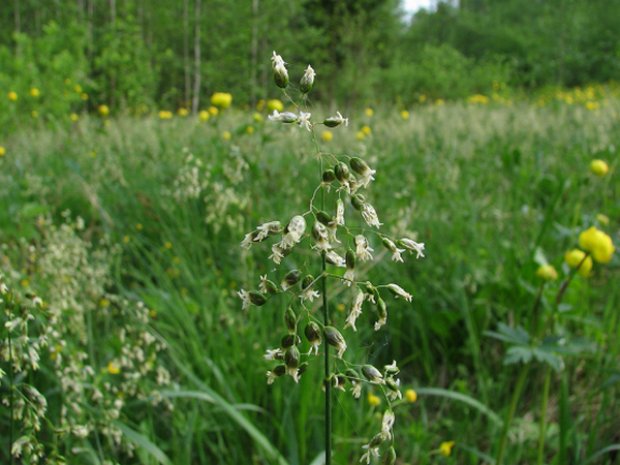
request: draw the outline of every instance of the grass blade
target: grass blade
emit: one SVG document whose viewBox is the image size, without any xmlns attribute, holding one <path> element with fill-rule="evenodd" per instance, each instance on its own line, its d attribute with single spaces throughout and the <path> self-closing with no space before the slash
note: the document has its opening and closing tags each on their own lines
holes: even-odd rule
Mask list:
<svg viewBox="0 0 620 465">
<path fill-rule="evenodd" d="M 424 395 L 442 397 L 466 404 L 475 409 L 486 416 L 499 427 L 503 426 L 503 422 L 499 416 L 488 407 L 477 400 L 464 394 L 441 388 L 417 388 L 416 391 L 419 395 Z"/>
</svg>

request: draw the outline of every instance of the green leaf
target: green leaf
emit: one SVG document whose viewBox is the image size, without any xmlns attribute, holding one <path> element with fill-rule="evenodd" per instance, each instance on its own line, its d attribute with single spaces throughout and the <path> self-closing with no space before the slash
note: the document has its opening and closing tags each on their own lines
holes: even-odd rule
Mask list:
<svg viewBox="0 0 620 465">
<path fill-rule="evenodd" d="M 564 369 L 564 364 L 563 359 L 559 356 L 551 352 L 544 350 L 540 348 L 534 348 L 532 352 L 535 359 L 550 366 L 554 371 L 559 372 Z"/>
<path fill-rule="evenodd" d="M 143 449 L 161 464 L 164 465 L 173 465 L 170 460 L 161 449 L 160 449 L 144 435 L 132 429 L 123 423 L 117 422 L 115 424 L 123 433 L 124 437 L 136 446 Z"/>
<path fill-rule="evenodd" d="M 503 422 L 499 416 L 488 407 L 476 399 L 467 395 L 442 388 L 416 388 L 417 393 L 422 396 L 426 395 L 433 396 L 442 397 L 463 403 L 477 410 L 488 418 L 499 427 L 502 427 Z"/>
<path fill-rule="evenodd" d="M 506 342 L 510 344 L 523 345 L 529 345 L 530 337 L 526 330 L 519 326 L 515 328 L 511 328 L 511 327 L 502 323 L 498 323 L 498 327 L 496 332 L 490 331 L 484 332 L 487 336 Z"/>
<path fill-rule="evenodd" d="M 596 452 L 583 462 L 583 465 L 587 465 L 588 463 L 592 462 L 601 456 L 611 452 L 618 451 L 620 451 L 620 444 L 616 443 L 608 446 Z"/>
<path fill-rule="evenodd" d="M 533 349 L 529 347 L 523 346 L 513 346 L 508 349 L 506 355 L 504 359 L 504 364 L 507 365 L 522 363 L 527 364 L 532 360 L 533 356 Z"/>
</svg>

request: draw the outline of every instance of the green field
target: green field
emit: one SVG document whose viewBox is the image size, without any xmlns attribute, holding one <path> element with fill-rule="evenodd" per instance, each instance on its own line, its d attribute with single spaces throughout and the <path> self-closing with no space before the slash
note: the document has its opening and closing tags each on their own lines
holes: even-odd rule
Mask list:
<svg viewBox="0 0 620 465">
<path fill-rule="evenodd" d="M 266 272 L 277 282 L 294 266 L 317 275 L 319 264 L 303 249 L 285 258 L 275 273 L 268 246 L 239 247 L 244 235 L 262 223 L 277 219 L 284 223 L 306 209 L 320 173 L 312 141 L 305 129 L 260 120 L 249 110 L 229 109 L 203 123 L 197 117 L 105 119 L 85 116 L 71 126 L 23 128 L 0 142 L 6 151 L 0 159 L 0 203 L 1 281 L 8 286 L 2 305 L 3 337 L 0 461 L 10 463 L 6 439 L 24 437 L 22 463 L 33 463 L 39 447 L 48 462 L 108 464 L 319 463 L 323 445 L 322 363 L 315 361 L 297 385 L 287 376 L 267 386 L 265 372 L 272 368 L 262 353 L 280 343 L 286 300 L 276 298 L 267 305 L 243 311 L 236 291 L 253 287 Z M 618 412 L 620 371 L 618 258 L 595 264 L 589 278 L 574 274 L 564 262 L 565 252 L 578 246 L 578 234 L 594 224 L 619 244 L 620 186 L 616 179 L 620 141 L 620 100 L 608 97 L 596 108 L 558 103 L 454 103 L 413 107 L 407 120 L 393 107 L 375 108 L 372 117 L 361 111 L 349 114 L 350 126 L 335 128 L 330 142 L 318 125 L 314 130 L 321 152 L 361 156 L 378 172 L 369 195 L 389 235 L 414 237 L 426 244 L 426 258 L 395 264 L 388 259 L 364 264 L 372 282 L 396 282 L 413 294 L 413 303 L 389 299 L 389 324 L 375 333 L 370 312 L 359 317 L 357 333 L 346 330 L 347 358 L 379 366 L 398 360 L 402 392 L 413 388 L 418 396 L 397 401 L 394 431 L 399 464 L 494 463 L 510 406 L 516 410 L 507 430 L 504 463 L 536 464 L 540 438 L 541 402 L 546 413 L 543 464 L 613 463 L 620 445 Z M 370 384 L 358 400 L 337 389 L 334 394 L 334 463 L 357 463 L 363 446 L 380 425 L 385 402 Z M 352 297 L 347 288 L 329 280 L 333 320 L 342 328 Z M 535 271 L 546 260 L 558 270 L 559 278 L 543 286 Z M 605 159 L 611 170 L 603 177 L 589 171 L 592 159 Z M 565 278 L 572 277 L 559 307 L 554 301 Z M 455 441 L 451 454 L 441 454 L 440 443 Z M 378 259 L 389 253 L 377 242 L 372 244 Z M 505 364 L 508 349 L 513 361 L 533 358 L 529 363 Z M 331 115 L 329 110 L 317 107 L 312 115 Z M 355 212 L 347 206 L 347 221 L 356 221 Z M 371 129 L 363 139 L 357 134 L 364 125 Z M 7 340 L 11 341 L 13 358 L 8 361 Z M 37 370 L 30 349 L 40 356 Z M 520 379 L 524 394 L 515 396 Z"/>
</svg>

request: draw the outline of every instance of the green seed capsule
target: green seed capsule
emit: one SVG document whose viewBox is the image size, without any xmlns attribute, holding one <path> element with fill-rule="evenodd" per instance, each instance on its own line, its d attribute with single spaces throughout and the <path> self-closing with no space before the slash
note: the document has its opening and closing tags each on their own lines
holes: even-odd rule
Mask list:
<svg viewBox="0 0 620 465">
<path fill-rule="evenodd" d="M 267 301 L 266 297 L 261 293 L 257 291 L 250 291 L 249 294 L 249 298 L 251 303 L 257 306 L 261 306 L 265 304 Z"/>
<path fill-rule="evenodd" d="M 345 375 L 349 378 L 353 380 L 358 380 L 361 378 L 360 377 L 359 373 L 355 370 L 351 368 L 347 368 L 345 371 Z"/>
<path fill-rule="evenodd" d="M 382 380 L 382 375 L 374 366 L 370 365 L 364 365 L 362 368 L 362 373 L 368 380 L 372 382 L 376 382 Z"/>
<path fill-rule="evenodd" d="M 330 183 L 337 179 L 334 170 L 332 169 L 328 169 L 323 172 L 322 177 L 323 182 L 328 183 Z"/>
<path fill-rule="evenodd" d="M 324 330 L 327 342 L 334 347 L 338 347 L 344 343 L 344 338 L 338 330 L 332 326 L 326 326 Z"/>
<path fill-rule="evenodd" d="M 293 286 L 298 283 L 301 279 L 301 272 L 298 270 L 291 270 L 284 278 L 283 283 L 287 284 L 282 286 L 286 288 Z"/>
<path fill-rule="evenodd" d="M 284 358 L 285 363 L 288 368 L 298 368 L 300 361 L 300 353 L 296 346 L 294 345 L 290 347 L 285 353 Z"/>
<path fill-rule="evenodd" d="M 334 220 L 332 216 L 327 213 L 323 211 L 320 211 L 316 213 L 316 217 L 319 222 L 327 226 L 329 226 Z"/>
<path fill-rule="evenodd" d="M 340 162 L 335 165 L 334 170 L 335 176 L 341 183 L 348 179 L 350 172 L 348 167 L 344 162 Z"/>
<path fill-rule="evenodd" d="M 345 256 L 346 266 L 349 269 L 354 269 L 355 267 L 356 261 L 356 257 L 354 252 L 350 249 L 348 249 Z"/>
<path fill-rule="evenodd" d="M 321 330 L 318 324 L 312 321 L 307 324 L 304 330 L 304 333 L 309 342 L 320 341 L 321 337 Z"/>
<path fill-rule="evenodd" d="M 307 289 L 314 281 L 314 277 L 311 275 L 307 275 L 303 278 L 302 283 L 302 289 Z"/>
<path fill-rule="evenodd" d="M 297 318 L 295 313 L 293 309 L 289 306 L 285 312 L 284 317 L 285 324 L 289 332 L 289 333 L 294 334 L 296 331 L 297 322 Z"/>
<path fill-rule="evenodd" d="M 286 349 L 290 347 L 299 343 L 300 341 L 299 337 L 294 334 L 288 334 L 282 338 L 281 343 L 281 347 Z"/>
<path fill-rule="evenodd" d="M 349 162 L 351 169 L 355 172 L 361 175 L 363 175 L 370 169 L 369 167 L 365 162 L 365 161 L 358 157 L 353 157 Z"/>
<path fill-rule="evenodd" d="M 363 209 L 365 202 L 365 198 L 362 194 L 357 194 L 351 197 L 351 203 L 356 210 L 360 211 Z"/>
<path fill-rule="evenodd" d="M 387 318 L 387 306 L 384 300 L 380 297 L 378 297 L 377 302 L 377 309 L 380 319 Z"/>
<path fill-rule="evenodd" d="M 286 372 L 286 366 L 284 365 L 278 365 L 272 370 L 273 374 L 277 376 L 281 376 L 285 374 Z"/>
</svg>

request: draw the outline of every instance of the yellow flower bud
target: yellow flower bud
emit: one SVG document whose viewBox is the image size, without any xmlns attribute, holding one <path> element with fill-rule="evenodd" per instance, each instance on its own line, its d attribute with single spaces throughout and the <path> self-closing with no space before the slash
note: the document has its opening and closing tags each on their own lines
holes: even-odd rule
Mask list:
<svg viewBox="0 0 620 465">
<path fill-rule="evenodd" d="M 5 156 L 6 152 L 6 151 L 5 147 L 1 146 L 0 147 L 0 158 Z"/>
<path fill-rule="evenodd" d="M 413 389 L 407 389 L 405 392 L 405 397 L 407 401 L 411 403 L 415 403 L 417 400 L 417 392 Z"/>
<path fill-rule="evenodd" d="M 209 112 L 205 110 L 203 110 L 199 112 L 199 119 L 204 122 L 209 120 L 210 116 Z"/>
<path fill-rule="evenodd" d="M 558 273 L 552 265 L 548 265 L 543 265 L 538 268 L 536 272 L 536 276 L 546 281 L 550 281 L 558 279 Z"/>
<path fill-rule="evenodd" d="M 445 441 L 440 444 L 439 451 L 440 454 L 446 457 L 450 456 L 455 443 L 454 441 Z"/>
<path fill-rule="evenodd" d="M 222 134 L 222 138 L 227 141 L 229 141 L 231 139 L 232 135 L 230 132 L 231 131 L 224 131 Z"/>
<path fill-rule="evenodd" d="M 404 120 L 409 120 L 410 116 L 410 113 L 406 110 L 402 110 L 400 113 L 401 118 Z"/>
<path fill-rule="evenodd" d="M 187 117 L 189 113 L 188 109 L 183 107 L 178 109 L 177 114 L 181 117 Z"/>
<path fill-rule="evenodd" d="M 381 403 L 381 399 L 377 396 L 372 393 L 369 393 L 367 397 L 368 402 L 371 406 L 375 407 L 380 405 Z"/>
<path fill-rule="evenodd" d="M 18 100 L 18 96 L 16 92 L 12 91 L 11 91 L 9 92 L 8 92 L 7 96 L 9 100 L 14 102 Z"/>
<path fill-rule="evenodd" d="M 374 114 L 374 110 L 371 108 L 369 107 L 365 109 L 364 112 L 367 117 L 372 117 Z"/>
<path fill-rule="evenodd" d="M 282 102 L 278 99 L 271 99 L 267 101 L 267 107 L 268 111 L 272 112 L 275 111 L 282 112 L 284 108 L 284 106 Z"/>
<path fill-rule="evenodd" d="M 327 130 L 326 130 L 322 132 L 321 137 L 324 142 L 330 142 L 333 138 L 333 134 L 331 131 Z"/>
<path fill-rule="evenodd" d="M 38 88 L 34 87 L 30 89 L 30 96 L 34 98 L 38 98 L 40 96 L 40 92 Z"/>
<path fill-rule="evenodd" d="M 212 95 L 211 100 L 211 104 L 216 107 L 220 109 L 225 109 L 230 107 L 232 102 L 233 96 L 229 93 L 221 92 L 217 92 Z"/>
<path fill-rule="evenodd" d="M 109 107 L 107 105 L 103 104 L 99 106 L 98 109 L 99 114 L 103 117 L 107 117 L 109 115 L 110 111 Z"/>
<path fill-rule="evenodd" d="M 588 277 L 592 268 L 593 264 L 591 257 L 583 258 L 586 256 L 585 252 L 578 249 L 573 249 L 565 253 L 564 257 L 565 261 L 571 268 L 575 268 L 579 267 L 578 271 L 580 275 L 584 277 Z"/>
<path fill-rule="evenodd" d="M 112 375 L 117 375 L 120 373 L 121 369 L 119 365 L 116 362 L 112 361 L 108 363 L 107 368 L 108 373 Z"/>
<path fill-rule="evenodd" d="M 598 159 L 594 159 L 590 164 L 590 171 L 597 176 L 602 177 L 606 175 L 608 173 L 609 169 L 608 165 L 605 161 Z"/>
<path fill-rule="evenodd" d="M 590 227 L 579 235 L 579 244 L 581 248 L 591 253 L 595 261 L 606 264 L 610 262 L 613 256 L 615 249 L 611 237 L 602 231 L 594 227 Z"/>
</svg>

